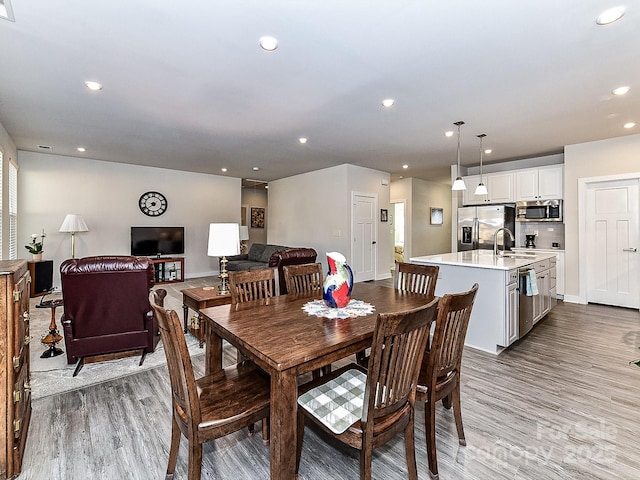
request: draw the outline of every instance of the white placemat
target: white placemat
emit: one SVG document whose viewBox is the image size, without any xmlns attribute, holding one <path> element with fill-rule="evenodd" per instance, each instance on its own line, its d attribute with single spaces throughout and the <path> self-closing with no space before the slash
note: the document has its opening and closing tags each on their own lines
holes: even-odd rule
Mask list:
<svg viewBox="0 0 640 480">
<path fill-rule="evenodd" d="M 310 315 L 332 319 L 347 318 L 361 316 L 365 316 L 371 313 L 375 310 L 374 306 L 366 302 L 358 300 L 351 299 L 348 305 L 342 308 L 336 308 L 328 307 L 323 300 L 317 300 L 311 301 L 302 306 L 303 311 Z"/>
</svg>

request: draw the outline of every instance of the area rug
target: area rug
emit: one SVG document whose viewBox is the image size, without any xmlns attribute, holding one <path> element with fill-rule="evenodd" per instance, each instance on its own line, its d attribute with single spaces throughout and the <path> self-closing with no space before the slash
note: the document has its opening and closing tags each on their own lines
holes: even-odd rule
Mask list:
<svg viewBox="0 0 640 480">
<path fill-rule="evenodd" d="M 73 377 L 76 364 L 68 364 L 66 354 L 48 358 L 41 358 L 42 353 L 49 348 L 40 342 L 47 333 L 51 317 L 51 309 L 35 307 L 42 297 L 37 297 L 30 300 L 30 334 L 31 338 L 30 349 L 32 399 L 58 394 L 134 374 L 167 364 L 163 345 L 161 339 L 154 352 L 146 355 L 143 365 L 139 367 L 140 355 L 102 362 L 85 364 L 77 376 Z M 165 300 L 165 308 L 176 310 L 182 320 L 182 309 L 180 288 L 189 288 L 202 285 L 201 281 L 167 285 L 168 294 Z M 198 340 L 192 334 L 186 334 L 187 345 L 194 364 L 204 363 L 205 347 L 200 348 Z M 62 334 L 60 319 L 64 307 L 58 307 L 55 312 L 58 331 Z M 58 292 L 46 297 L 46 300 L 62 296 Z M 56 346 L 65 350 L 64 339 Z M 234 348 L 225 343 L 225 350 Z"/>
</svg>

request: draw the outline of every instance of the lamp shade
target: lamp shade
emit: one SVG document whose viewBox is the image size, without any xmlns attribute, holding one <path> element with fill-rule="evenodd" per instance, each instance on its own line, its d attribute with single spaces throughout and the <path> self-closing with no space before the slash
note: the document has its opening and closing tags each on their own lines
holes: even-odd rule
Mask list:
<svg viewBox="0 0 640 480">
<path fill-rule="evenodd" d="M 85 232 L 89 231 L 89 230 L 85 222 L 81 216 L 77 214 L 67 214 L 58 232 L 69 232 L 73 233 L 78 232 Z"/>
<path fill-rule="evenodd" d="M 239 237 L 241 241 L 248 240 L 249 238 L 249 233 L 248 226 L 239 226 Z"/>
<path fill-rule="evenodd" d="M 240 253 L 240 248 L 239 225 L 236 223 L 212 223 L 209 228 L 208 251 L 208 256 L 214 256 L 219 257 L 237 255 Z"/>
</svg>

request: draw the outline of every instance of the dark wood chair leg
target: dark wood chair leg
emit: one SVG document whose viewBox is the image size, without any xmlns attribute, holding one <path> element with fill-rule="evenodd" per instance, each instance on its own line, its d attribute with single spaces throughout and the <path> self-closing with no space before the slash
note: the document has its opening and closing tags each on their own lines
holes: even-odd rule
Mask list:
<svg viewBox="0 0 640 480">
<path fill-rule="evenodd" d="M 418 480 L 417 467 L 416 463 L 415 450 L 414 418 L 415 413 L 413 413 L 410 420 L 405 428 L 404 434 L 405 440 L 405 451 L 408 473 L 409 480 Z"/>
<path fill-rule="evenodd" d="M 450 394 L 445 397 L 442 398 L 442 403 L 445 409 L 451 409 L 452 405 L 452 395 Z"/>
<path fill-rule="evenodd" d="M 253 437 L 255 432 L 255 424 L 251 424 L 247 427 L 248 429 L 248 437 Z"/>
<path fill-rule="evenodd" d="M 425 404 L 425 427 L 426 443 L 428 463 L 429 473 L 431 480 L 438 480 L 439 478 L 437 464 L 436 437 L 435 424 L 435 408 L 429 399 Z"/>
<path fill-rule="evenodd" d="M 372 459 L 373 445 L 365 440 L 363 443 L 362 448 L 360 452 L 360 480 L 371 480 L 372 476 Z"/>
<path fill-rule="evenodd" d="M 300 412 L 298 412 L 297 417 L 296 443 L 296 478 L 298 478 L 299 467 L 300 463 L 304 432 L 304 425 L 305 419 L 304 415 Z"/>
<path fill-rule="evenodd" d="M 270 419 L 269 417 L 262 419 L 262 431 L 263 443 L 264 445 L 268 445 L 270 440 Z"/>
<path fill-rule="evenodd" d="M 190 439 L 189 442 L 188 474 L 187 476 L 189 480 L 201 480 L 202 455 L 202 444 L 197 443 L 196 439 Z"/>
<path fill-rule="evenodd" d="M 460 394 L 459 383 L 452 393 L 453 401 L 453 410 L 459 441 L 460 446 L 466 446 L 466 441 L 463 428 L 462 418 L 461 411 Z"/>
<path fill-rule="evenodd" d="M 142 366 L 146 356 L 147 352 L 147 351 L 145 348 L 142 353 L 141 358 L 139 364 L 139 366 Z"/>
<path fill-rule="evenodd" d="M 175 418 L 172 418 L 172 422 L 171 441 L 167 471 L 166 480 L 172 480 L 175 469 L 180 444 L 181 432 Z"/>
</svg>

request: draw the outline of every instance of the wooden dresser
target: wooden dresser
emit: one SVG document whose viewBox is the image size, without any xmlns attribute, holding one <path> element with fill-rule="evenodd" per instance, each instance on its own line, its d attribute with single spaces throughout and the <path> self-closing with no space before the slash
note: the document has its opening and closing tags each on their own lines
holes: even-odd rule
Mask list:
<svg viewBox="0 0 640 480">
<path fill-rule="evenodd" d="M 0 261 L 0 422 L 0 480 L 15 478 L 20 472 L 31 412 L 29 338 L 29 297 L 31 279 L 26 260 L 17 260 L 13 261 Z"/>
</svg>

